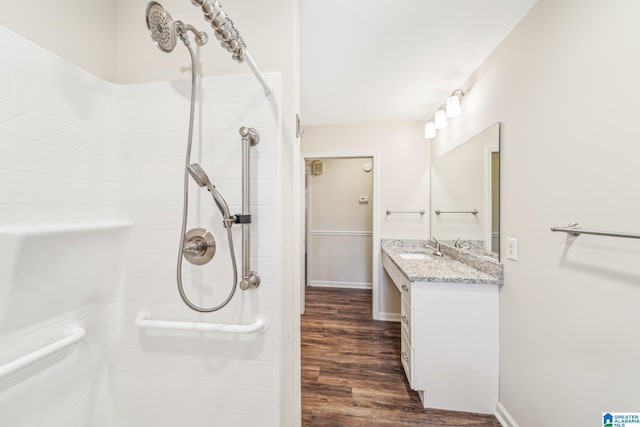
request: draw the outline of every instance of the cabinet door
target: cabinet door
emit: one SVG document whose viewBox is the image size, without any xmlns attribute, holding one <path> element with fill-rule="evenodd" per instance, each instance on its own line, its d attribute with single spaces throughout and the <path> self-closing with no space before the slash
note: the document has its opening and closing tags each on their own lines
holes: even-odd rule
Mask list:
<svg viewBox="0 0 640 427">
<path fill-rule="evenodd" d="M 415 311 L 413 327 L 413 381 L 412 388 L 425 391 L 426 406 L 430 407 L 486 413 L 497 405 L 498 375 L 498 286 L 456 283 L 420 282 L 413 283 L 412 298 Z"/>
</svg>

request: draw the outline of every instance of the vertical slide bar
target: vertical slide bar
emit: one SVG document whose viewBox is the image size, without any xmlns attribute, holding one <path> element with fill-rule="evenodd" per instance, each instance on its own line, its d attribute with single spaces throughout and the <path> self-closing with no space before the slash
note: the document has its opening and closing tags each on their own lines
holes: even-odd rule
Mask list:
<svg viewBox="0 0 640 427">
<path fill-rule="evenodd" d="M 240 132 L 242 140 L 242 217 L 250 217 L 250 146 L 256 145 L 259 141 L 259 135 L 254 128 L 241 127 Z M 250 222 L 242 224 L 242 278 L 240 282 L 240 287 L 243 291 L 260 285 L 260 278 L 255 272 L 250 270 Z"/>
</svg>

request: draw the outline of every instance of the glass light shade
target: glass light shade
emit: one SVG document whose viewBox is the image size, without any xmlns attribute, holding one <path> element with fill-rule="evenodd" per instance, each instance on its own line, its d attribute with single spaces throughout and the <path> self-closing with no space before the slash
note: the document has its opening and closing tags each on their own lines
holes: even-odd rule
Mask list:
<svg viewBox="0 0 640 427">
<path fill-rule="evenodd" d="M 431 139 L 435 137 L 436 135 L 436 130 L 435 125 L 433 121 L 431 121 L 425 124 L 425 126 L 424 135 L 425 139 Z"/>
<path fill-rule="evenodd" d="M 450 118 L 458 116 L 461 114 L 461 108 L 460 99 L 458 95 L 454 95 L 447 98 L 446 105 L 446 116 Z"/>
<path fill-rule="evenodd" d="M 435 129 L 439 130 L 447 127 L 447 120 L 445 110 L 441 109 L 435 112 L 435 114 L 434 119 Z"/>
</svg>

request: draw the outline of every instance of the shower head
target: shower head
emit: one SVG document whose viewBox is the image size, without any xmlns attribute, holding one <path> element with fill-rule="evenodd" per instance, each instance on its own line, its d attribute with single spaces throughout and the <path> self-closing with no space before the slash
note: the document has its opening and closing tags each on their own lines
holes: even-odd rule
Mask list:
<svg viewBox="0 0 640 427">
<path fill-rule="evenodd" d="M 198 163 L 193 163 L 187 168 L 191 176 L 198 185 L 202 187 L 206 187 L 211 193 L 215 203 L 222 214 L 224 219 L 227 220 L 231 219 L 231 215 L 227 203 L 209 179 L 206 173 Z M 229 227 L 233 224 L 228 221 L 224 221 L 225 227 Z"/>
<path fill-rule="evenodd" d="M 169 13 L 164 9 L 162 5 L 154 1 L 148 3 L 146 10 L 146 23 L 151 37 L 155 44 L 164 52 L 170 52 L 175 48 L 178 36 L 187 47 L 190 44 L 187 36 L 187 31 L 191 31 L 195 36 L 196 45 L 202 46 L 208 42 L 208 35 L 204 32 L 199 31 L 191 25 L 185 24 L 181 21 L 174 21 Z"/>
<path fill-rule="evenodd" d="M 170 52 L 176 47 L 177 39 L 176 26 L 170 14 L 159 3 L 152 1 L 148 3 L 146 10 L 146 23 L 151 37 L 155 44 L 164 52 Z"/>
</svg>

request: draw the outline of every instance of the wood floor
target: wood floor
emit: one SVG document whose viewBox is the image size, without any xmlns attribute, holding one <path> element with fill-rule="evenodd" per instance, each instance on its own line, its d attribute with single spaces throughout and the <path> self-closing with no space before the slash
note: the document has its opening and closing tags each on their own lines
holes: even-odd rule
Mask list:
<svg viewBox="0 0 640 427">
<path fill-rule="evenodd" d="M 400 360 L 400 324 L 396 322 L 371 321 L 371 290 L 316 288 L 307 287 L 305 313 L 302 317 L 302 427 L 378 427 L 403 427 L 416 426 L 435 427 L 454 426 L 501 427 L 496 418 L 488 415 L 426 409 L 422 407 L 418 394 L 409 388 Z"/>
</svg>

